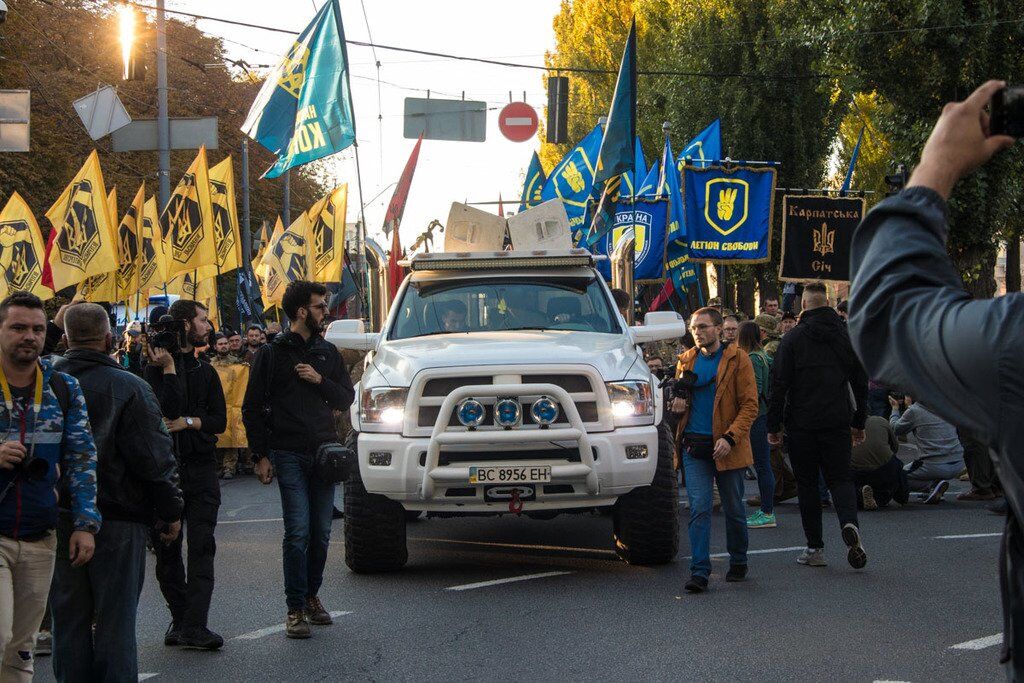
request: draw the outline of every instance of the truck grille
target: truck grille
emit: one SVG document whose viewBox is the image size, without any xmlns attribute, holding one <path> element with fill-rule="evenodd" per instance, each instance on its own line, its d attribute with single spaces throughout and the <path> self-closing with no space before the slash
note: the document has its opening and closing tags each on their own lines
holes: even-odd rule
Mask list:
<svg viewBox="0 0 1024 683">
<path fill-rule="evenodd" d="M 578 448 L 551 449 L 510 450 L 498 451 L 493 450 L 483 451 L 441 451 L 439 455 L 439 466 L 462 463 L 478 464 L 484 462 L 501 461 L 508 460 L 517 462 L 535 460 L 565 460 L 569 462 L 581 462 L 581 456 Z M 420 465 L 425 467 L 427 451 L 420 451 Z"/>
<path fill-rule="evenodd" d="M 426 436 L 435 424 L 445 398 L 454 391 L 466 386 L 504 384 L 554 384 L 570 394 L 587 431 L 603 431 L 611 428 L 610 415 L 602 422 L 599 405 L 606 404 L 604 381 L 591 366 L 551 366 L 550 372 L 543 363 L 529 366 L 502 366 L 488 367 L 483 375 L 478 368 L 473 374 L 459 375 L 455 369 L 426 370 L 414 381 L 410 391 L 409 404 L 416 412 L 416 435 Z M 493 412 L 494 397 L 481 396 L 477 398 L 485 405 L 486 415 L 479 431 L 500 430 L 495 424 Z M 523 405 L 523 428 L 537 429 L 528 410 L 535 396 L 515 396 Z M 564 406 L 560 406 L 556 424 L 566 425 L 569 421 Z M 449 417 L 448 426 L 463 429 L 454 414 Z"/>
</svg>

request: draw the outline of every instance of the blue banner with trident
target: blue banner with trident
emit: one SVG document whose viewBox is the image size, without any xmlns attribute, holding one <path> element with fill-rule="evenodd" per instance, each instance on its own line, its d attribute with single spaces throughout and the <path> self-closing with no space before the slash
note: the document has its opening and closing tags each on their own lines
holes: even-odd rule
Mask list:
<svg viewBox="0 0 1024 683">
<path fill-rule="evenodd" d="M 689 241 L 690 256 L 692 260 L 720 263 L 753 263 L 769 261 L 774 193 L 776 176 L 774 168 L 741 166 L 726 169 L 722 166 L 711 166 L 705 169 L 685 165 L 683 182 L 686 231 Z"/>
</svg>

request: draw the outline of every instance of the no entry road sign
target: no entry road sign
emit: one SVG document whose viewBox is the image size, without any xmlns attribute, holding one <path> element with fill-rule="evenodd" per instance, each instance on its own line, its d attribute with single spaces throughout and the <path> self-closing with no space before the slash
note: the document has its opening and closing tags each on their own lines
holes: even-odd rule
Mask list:
<svg viewBox="0 0 1024 683">
<path fill-rule="evenodd" d="M 538 127 L 538 117 L 535 109 L 525 102 L 513 102 L 503 108 L 499 115 L 499 129 L 506 138 L 514 142 L 523 142 L 529 140 L 536 134 Z"/>
</svg>

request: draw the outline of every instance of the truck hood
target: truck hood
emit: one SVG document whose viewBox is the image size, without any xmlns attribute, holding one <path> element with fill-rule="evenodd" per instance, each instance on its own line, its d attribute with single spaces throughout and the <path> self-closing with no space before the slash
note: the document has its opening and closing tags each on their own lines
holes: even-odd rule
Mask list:
<svg viewBox="0 0 1024 683">
<path fill-rule="evenodd" d="M 533 371 L 546 365 L 583 364 L 592 366 L 608 381 L 623 379 L 640 356 L 627 335 L 569 331 L 537 331 L 457 333 L 382 342 L 372 364 L 382 373 L 385 384 L 393 386 L 409 386 L 416 373 L 428 368 L 463 367 L 470 373 L 475 366 L 521 365 Z"/>
</svg>

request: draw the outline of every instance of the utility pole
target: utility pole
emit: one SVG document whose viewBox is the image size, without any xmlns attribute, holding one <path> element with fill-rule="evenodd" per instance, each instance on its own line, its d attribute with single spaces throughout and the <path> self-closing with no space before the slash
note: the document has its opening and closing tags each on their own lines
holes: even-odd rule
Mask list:
<svg viewBox="0 0 1024 683">
<path fill-rule="evenodd" d="M 242 230 L 241 238 L 242 242 L 242 251 L 245 261 L 240 265 L 247 273 L 248 265 L 252 259 L 252 235 L 250 225 L 250 198 L 249 175 L 249 141 L 247 137 L 243 137 L 242 146 Z"/>
<path fill-rule="evenodd" d="M 158 163 L 158 210 L 162 211 L 167 206 L 170 196 L 170 154 L 166 44 L 166 33 L 165 0 L 157 0 L 156 21 L 157 45 L 156 59 L 157 75 L 157 137 L 159 158 Z"/>
</svg>

